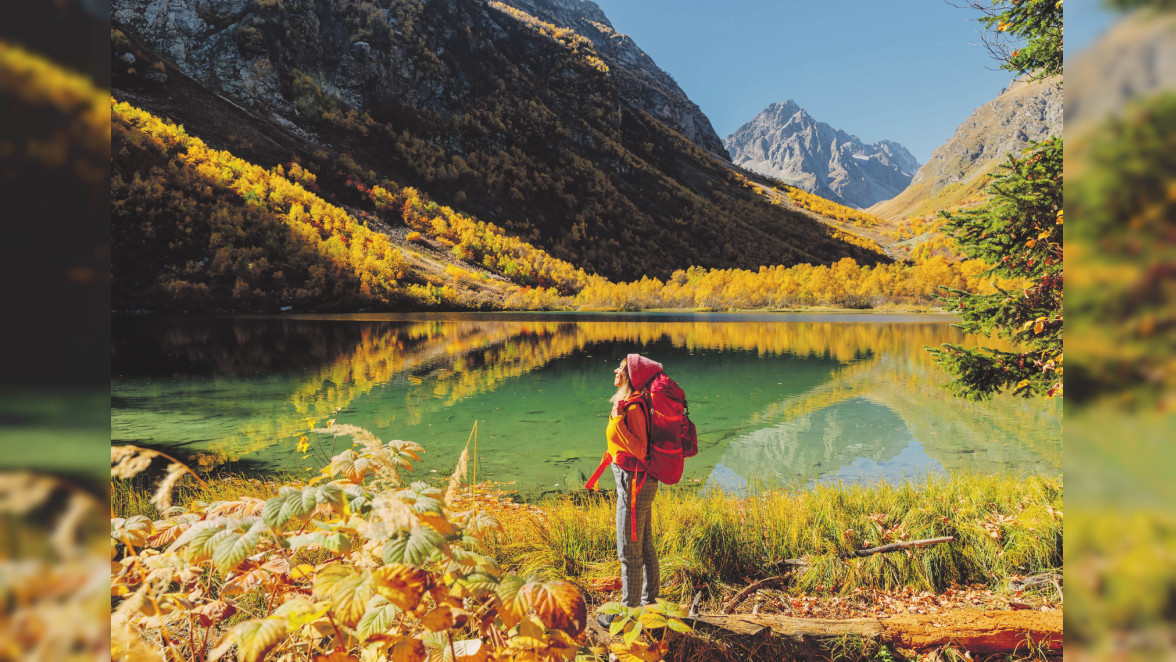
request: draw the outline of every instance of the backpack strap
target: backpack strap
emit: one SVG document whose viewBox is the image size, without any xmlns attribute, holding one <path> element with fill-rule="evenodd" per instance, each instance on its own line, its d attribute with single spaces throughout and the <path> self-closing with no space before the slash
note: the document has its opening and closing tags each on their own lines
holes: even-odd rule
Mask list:
<svg viewBox="0 0 1176 662">
<path fill-rule="evenodd" d="M 630 496 L 631 508 L 630 518 L 631 524 L 631 540 L 637 541 L 637 506 L 638 496 L 646 481 L 648 476 L 648 472 L 644 470 L 633 473 Z M 640 482 L 638 482 L 638 475 L 642 476 Z"/>
<path fill-rule="evenodd" d="M 594 491 L 597 489 L 597 483 L 600 478 L 608 466 L 612 463 L 613 459 L 611 455 L 606 451 L 603 455 L 601 462 L 588 481 L 585 485 L 586 489 Z"/>
<path fill-rule="evenodd" d="M 631 524 L 631 540 L 637 541 L 637 504 L 638 496 L 648 477 L 648 472 L 645 459 L 638 459 L 639 470 L 634 472 L 630 494 L 631 506 L 630 520 Z M 633 397 L 640 401 L 645 410 L 646 418 L 647 445 L 646 460 L 654 453 L 653 437 L 653 411 L 650 392 L 645 388 Z M 639 483 L 637 479 L 639 474 L 641 478 Z"/>
</svg>

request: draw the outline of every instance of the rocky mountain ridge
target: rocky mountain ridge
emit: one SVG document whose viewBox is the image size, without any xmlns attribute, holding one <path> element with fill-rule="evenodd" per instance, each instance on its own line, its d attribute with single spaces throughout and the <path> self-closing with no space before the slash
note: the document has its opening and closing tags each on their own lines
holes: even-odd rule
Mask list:
<svg viewBox="0 0 1176 662">
<path fill-rule="evenodd" d="M 622 95 L 680 133 L 690 141 L 715 154 L 729 160 L 729 154 L 706 116 L 695 103 L 688 98 L 671 76 L 662 70 L 628 35 L 617 32 L 599 6 L 589 0 L 506 0 L 508 4 L 528 12 L 542 20 L 574 30 L 591 41 L 599 54 L 617 76 L 617 84 Z"/>
<path fill-rule="evenodd" d="M 113 5 L 114 23 L 134 31 L 195 79 L 253 107 L 261 105 L 288 117 L 296 110 L 282 92 L 281 76 L 260 44 L 258 12 L 278 0 L 116 0 Z M 302 17 L 300 28 L 337 37 L 318 42 L 310 54 L 324 56 L 333 65 L 316 81 L 326 91 L 357 109 L 397 96 L 409 105 L 445 113 L 454 111 L 454 102 L 476 90 L 469 80 L 452 87 L 457 70 L 452 66 L 413 68 L 421 50 L 394 37 L 404 35 L 402 23 L 412 24 L 411 15 L 400 16 L 390 7 L 381 12 L 394 38 L 384 41 L 374 29 L 366 28 L 375 39 L 363 40 L 364 32 L 347 34 L 319 10 Z M 483 5 L 517 8 L 556 28 L 569 29 L 589 39 L 615 78 L 622 97 L 666 124 L 697 145 L 724 158 L 729 158 L 709 120 L 670 77 L 629 36 L 617 33 L 599 7 L 589 0 L 510 0 L 502 4 L 491 0 Z M 506 32 L 489 23 L 492 40 L 508 38 Z M 445 65 L 445 48 L 433 52 L 441 62 L 428 63 Z M 371 15 L 362 18 L 366 24 L 382 20 Z M 348 48 L 335 48 L 343 41 L 351 41 Z M 291 6 L 307 4 L 290 0 Z"/>
<path fill-rule="evenodd" d="M 867 210 L 886 219 L 897 219 L 915 215 L 931 214 L 940 209 L 956 206 L 975 196 L 982 194 L 989 173 L 1011 153 L 1017 154 L 1032 141 L 1038 141 L 1062 132 L 1062 90 L 1057 78 L 1041 81 L 1016 80 L 993 100 L 976 109 L 957 129 L 950 139 L 934 151 L 928 162 L 918 169 L 908 188 L 891 199 L 880 202 Z"/>
<path fill-rule="evenodd" d="M 835 202 L 862 209 L 894 196 L 909 184 L 919 164 L 906 148 L 896 142 L 883 140 L 867 145 L 856 136 L 816 120 L 791 99 L 772 104 L 724 140 L 734 163 L 755 172 L 778 179 Z"/>
</svg>

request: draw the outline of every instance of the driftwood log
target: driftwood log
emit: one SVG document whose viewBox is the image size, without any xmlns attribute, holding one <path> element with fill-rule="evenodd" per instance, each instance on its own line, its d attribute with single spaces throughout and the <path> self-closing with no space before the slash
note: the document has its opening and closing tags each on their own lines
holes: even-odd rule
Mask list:
<svg viewBox="0 0 1176 662">
<path fill-rule="evenodd" d="M 750 637 L 780 637 L 806 649 L 828 649 L 842 644 L 847 637 L 918 651 L 927 651 L 950 645 L 981 654 L 1026 652 L 1031 644 L 1034 648 L 1054 652 L 1062 649 L 1062 612 L 1028 612 L 961 610 L 941 615 L 901 615 L 885 618 L 829 619 L 800 618 L 772 615 L 765 616 L 731 615 L 700 616 L 690 621 L 694 628 Z"/>
<path fill-rule="evenodd" d="M 773 564 L 777 567 L 786 566 L 791 568 L 788 572 L 754 582 L 731 598 L 721 610 L 728 615 L 749 596 L 759 589 L 781 584 L 797 571 L 805 567 L 809 564 L 801 559 L 789 559 Z M 852 558 L 863 557 L 881 553 L 886 553 L 954 541 L 954 537 L 949 536 L 937 538 L 898 542 L 838 555 L 842 558 Z"/>
</svg>

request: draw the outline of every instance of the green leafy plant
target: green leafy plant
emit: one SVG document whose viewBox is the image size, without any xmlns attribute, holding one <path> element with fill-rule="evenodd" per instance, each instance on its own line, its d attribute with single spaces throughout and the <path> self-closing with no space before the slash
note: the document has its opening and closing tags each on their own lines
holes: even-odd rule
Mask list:
<svg viewBox="0 0 1176 662">
<path fill-rule="evenodd" d="M 615 615 L 609 627 L 610 636 L 619 637 L 620 641 L 609 644 L 608 650 L 623 662 L 632 662 L 661 659 L 668 651 L 669 642 L 666 637 L 667 631 L 688 632 L 692 630 L 685 620 L 688 616 L 682 606 L 659 598 L 655 604 L 638 607 L 629 607 L 619 602 L 610 602 L 600 608 L 599 613 Z"/>
</svg>

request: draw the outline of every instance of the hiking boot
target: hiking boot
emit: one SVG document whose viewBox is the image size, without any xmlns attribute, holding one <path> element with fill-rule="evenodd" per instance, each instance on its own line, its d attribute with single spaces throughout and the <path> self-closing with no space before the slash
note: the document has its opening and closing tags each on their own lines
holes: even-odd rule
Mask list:
<svg viewBox="0 0 1176 662">
<path fill-rule="evenodd" d="M 596 622 L 606 631 L 608 631 L 612 622 L 617 618 L 617 614 L 608 614 L 598 613 L 596 616 Z"/>
</svg>

